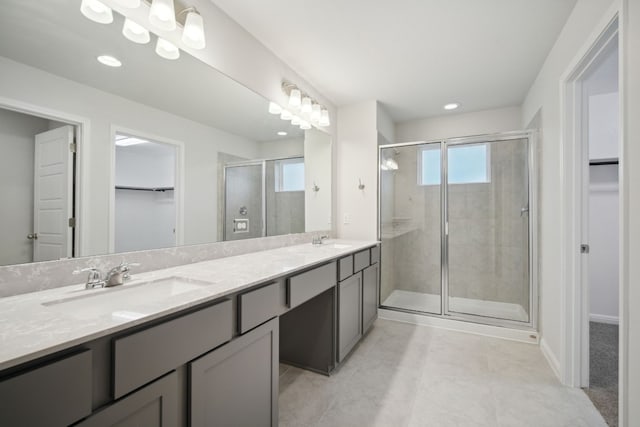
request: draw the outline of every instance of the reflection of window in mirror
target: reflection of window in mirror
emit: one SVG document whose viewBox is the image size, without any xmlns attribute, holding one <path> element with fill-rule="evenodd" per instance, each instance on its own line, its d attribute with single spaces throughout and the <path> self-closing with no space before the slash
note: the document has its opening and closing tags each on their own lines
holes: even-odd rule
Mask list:
<svg viewBox="0 0 640 427">
<path fill-rule="evenodd" d="M 117 134 L 115 142 L 115 171 L 114 248 L 116 252 L 153 249 L 176 246 L 176 182 L 177 146 L 128 135 Z"/>
<path fill-rule="evenodd" d="M 278 160 L 274 162 L 275 174 L 275 191 L 278 192 L 303 191 L 305 187 L 304 158 L 295 158 L 291 159 Z"/>
<path fill-rule="evenodd" d="M 0 207 L 0 265 L 6 265 L 53 260 L 70 257 L 74 255 L 74 206 L 75 196 L 73 183 L 75 162 L 74 136 L 76 132 L 75 126 L 34 115 L 0 108 L 0 196 L 2 200 Z"/>
</svg>

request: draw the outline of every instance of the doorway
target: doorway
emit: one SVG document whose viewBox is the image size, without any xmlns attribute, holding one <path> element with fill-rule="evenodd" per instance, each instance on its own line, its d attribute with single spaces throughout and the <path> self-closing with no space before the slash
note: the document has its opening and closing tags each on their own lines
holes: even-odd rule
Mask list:
<svg viewBox="0 0 640 427">
<path fill-rule="evenodd" d="M 0 247 L 0 265 L 5 265 L 54 260 L 73 257 L 75 253 L 75 212 L 76 136 L 77 130 L 75 125 L 28 113 L 0 108 L 0 192 L 3 202 L 0 208 L 2 243 Z"/>
</svg>

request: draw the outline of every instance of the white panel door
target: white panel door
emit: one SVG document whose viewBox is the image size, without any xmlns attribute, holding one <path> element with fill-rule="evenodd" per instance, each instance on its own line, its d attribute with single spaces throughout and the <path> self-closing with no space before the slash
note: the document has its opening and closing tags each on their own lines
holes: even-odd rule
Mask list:
<svg viewBox="0 0 640 427">
<path fill-rule="evenodd" d="M 34 261 L 44 261 L 72 257 L 72 230 L 69 226 L 69 219 L 72 215 L 73 168 L 73 160 L 70 146 L 73 142 L 74 130 L 73 126 L 65 126 L 39 134 L 35 136 L 34 218 Z"/>
</svg>

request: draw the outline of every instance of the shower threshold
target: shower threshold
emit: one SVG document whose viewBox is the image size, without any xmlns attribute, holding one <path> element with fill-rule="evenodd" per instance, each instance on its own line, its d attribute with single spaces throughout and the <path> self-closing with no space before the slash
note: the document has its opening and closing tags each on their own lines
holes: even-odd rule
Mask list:
<svg viewBox="0 0 640 427">
<path fill-rule="evenodd" d="M 528 321 L 528 316 L 524 308 L 520 304 L 473 299 L 458 297 L 449 297 L 449 311 L 460 313 L 526 322 Z M 383 301 L 382 305 L 386 307 L 436 314 L 441 314 L 441 296 L 438 294 L 432 294 L 401 290 L 396 289 Z"/>
</svg>

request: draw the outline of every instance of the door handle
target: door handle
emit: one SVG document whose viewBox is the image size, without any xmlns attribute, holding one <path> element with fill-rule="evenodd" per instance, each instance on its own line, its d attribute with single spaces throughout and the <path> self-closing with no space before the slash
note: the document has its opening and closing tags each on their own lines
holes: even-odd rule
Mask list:
<svg viewBox="0 0 640 427">
<path fill-rule="evenodd" d="M 38 237 L 37 233 L 31 233 L 27 235 L 27 238 L 30 240 L 37 240 L 38 238 Z"/>
</svg>

